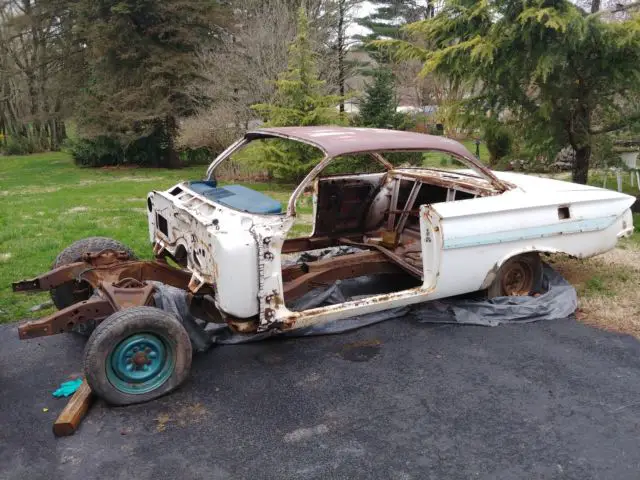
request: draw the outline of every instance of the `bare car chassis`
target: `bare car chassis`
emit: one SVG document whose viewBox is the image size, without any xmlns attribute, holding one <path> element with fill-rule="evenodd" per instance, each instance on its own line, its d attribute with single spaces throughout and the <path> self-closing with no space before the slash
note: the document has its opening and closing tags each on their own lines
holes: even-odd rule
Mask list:
<svg viewBox="0 0 640 480">
<path fill-rule="evenodd" d="M 130 258 L 127 252 L 108 249 L 94 253 L 85 253 L 80 261 L 61 266 L 34 278 L 13 283 L 13 292 L 27 292 L 48 291 L 73 282 L 76 289 L 83 290 L 89 286 L 92 292 L 91 298 L 77 302 L 41 319 L 24 322 L 18 328 L 19 338 L 26 339 L 68 332 L 88 333 L 100 322 L 115 312 L 134 307 L 154 306 L 153 295 L 155 288 L 152 282 L 157 282 L 188 291 L 189 306 L 200 316 L 214 323 L 226 322 L 234 331 L 242 333 L 253 333 L 258 331 L 257 323 L 241 322 L 229 316 L 223 319 L 210 298 L 214 293 L 212 286 L 199 286 L 197 294 L 191 293 L 194 288 L 191 272 L 170 265 L 163 253 L 151 261 L 142 261 Z M 284 288 L 288 299 L 296 299 L 320 284 L 330 283 L 341 278 L 401 272 L 400 268 L 379 252 L 369 251 L 309 263 L 293 265 L 283 270 Z M 281 324 L 281 329 L 292 329 L 294 324 Z"/>
</svg>

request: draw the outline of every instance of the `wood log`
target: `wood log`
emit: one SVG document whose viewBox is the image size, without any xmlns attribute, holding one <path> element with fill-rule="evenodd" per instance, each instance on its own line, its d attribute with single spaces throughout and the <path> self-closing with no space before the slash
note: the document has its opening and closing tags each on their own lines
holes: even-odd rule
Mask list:
<svg viewBox="0 0 640 480">
<path fill-rule="evenodd" d="M 72 396 L 67 404 L 56 420 L 53 426 L 53 431 L 56 436 L 66 436 L 74 434 L 90 406 L 93 399 L 93 395 L 91 389 L 84 379 L 80 386 Z"/>
</svg>

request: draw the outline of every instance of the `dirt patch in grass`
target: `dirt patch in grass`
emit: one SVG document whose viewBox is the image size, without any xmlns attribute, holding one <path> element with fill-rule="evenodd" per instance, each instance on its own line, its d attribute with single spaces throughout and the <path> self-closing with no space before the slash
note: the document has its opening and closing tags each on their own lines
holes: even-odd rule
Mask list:
<svg viewBox="0 0 640 480">
<path fill-rule="evenodd" d="M 553 257 L 549 262 L 577 289 L 579 300 L 579 309 L 576 315 L 577 319 L 589 325 L 611 331 L 630 334 L 640 338 L 640 249 L 632 248 L 626 243 L 622 243 L 622 248 L 617 248 L 603 255 L 587 260 L 578 260 L 561 256 Z"/>
<path fill-rule="evenodd" d="M 89 207 L 83 206 L 77 206 L 67 210 L 66 213 L 81 213 L 89 211 Z"/>
</svg>

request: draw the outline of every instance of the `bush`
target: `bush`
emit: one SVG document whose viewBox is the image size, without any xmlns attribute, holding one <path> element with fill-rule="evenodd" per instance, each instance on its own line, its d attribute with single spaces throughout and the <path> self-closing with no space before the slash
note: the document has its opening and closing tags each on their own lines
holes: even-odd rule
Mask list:
<svg viewBox="0 0 640 480">
<path fill-rule="evenodd" d="M 34 153 L 38 150 L 30 138 L 22 136 L 15 136 L 11 135 L 6 137 L 5 143 L 2 147 L 2 152 L 6 155 L 24 155 Z"/>
<path fill-rule="evenodd" d="M 224 150 L 244 133 L 243 125 L 238 121 L 246 116 L 246 112 L 241 112 L 232 104 L 216 105 L 210 110 L 182 120 L 180 126 L 176 142 L 180 151 L 206 149 L 213 157 Z"/>
<path fill-rule="evenodd" d="M 105 136 L 100 136 L 90 139 L 86 138 L 75 140 L 67 140 L 64 147 L 72 156 L 76 165 L 88 167 L 97 167 L 125 165 L 133 165 L 149 167 L 172 167 L 170 156 L 171 152 L 167 148 L 169 144 L 166 130 L 160 125 L 148 134 L 126 144 L 113 137 Z"/>
<path fill-rule="evenodd" d="M 485 127 L 485 140 L 490 156 L 490 162 L 492 165 L 504 157 L 510 154 L 513 146 L 513 136 L 511 131 L 506 127 L 502 125 L 493 123 Z"/>
<path fill-rule="evenodd" d="M 210 164 L 216 155 L 210 151 L 208 147 L 201 147 L 199 148 L 187 148 L 183 149 L 180 153 L 180 159 L 184 165 L 206 165 Z"/>
<path fill-rule="evenodd" d="M 88 167 L 116 166 L 124 163 L 124 151 L 121 145 L 117 140 L 110 137 L 102 136 L 90 139 L 66 140 L 65 144 L 65 148 L 72 156 L 76 165 Z"/>
</svg>

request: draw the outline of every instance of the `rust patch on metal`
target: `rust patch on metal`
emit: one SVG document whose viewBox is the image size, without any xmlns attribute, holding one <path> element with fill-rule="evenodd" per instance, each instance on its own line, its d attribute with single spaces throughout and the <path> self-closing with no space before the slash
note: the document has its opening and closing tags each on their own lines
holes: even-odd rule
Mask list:
<svg viewBox="0 0 640 480">
<path fill-rule="evenodd" d="M 126 278 L 116 283 L 107 283 L 103 282 L 99 287 L 101 291 L 114 308 L 114 310 L 121 310 L 137 306 L 151 305 L 154 302 L 152 296 L 155 289 L 155 286 L 130 278 Z"/>
<path fill-rule="evenodd" d="M 287 301 L 295 300 L 317 286 L 333 282 L 340 279 L 353 278 L 366 275 L 389 273 L 397 273 L 401 271 L 398 267 L 379 252 L 371 251 L 364 252 L 341 256 L 294 266 L 283 269 L 284 296 Z"/>
<path fill-rule="evenodd" d="M 78 324 L 83 324 L 92 321 L 100 321 L 113 313 L 114 309 L 112 305 L 107 299 L 97 298 L 81 302 L 70 306 L 41 319 L 27 322 L 18 327 L 19 339 L 26 339 L 57 334 L 71 331 Z"/>
<path fill-rule="evenodd" d="M 99 252 L 92 253 L 90 252 L 83 254 L 82 260 L 87 263 L 94 266 L 98 266 L 109 265 L 121 261 L 125 261 L 130 259 L 130 258 L 126 251 L 118 251 L 111 249 L 106 249 Z"/>
<path fill-rule="evenodd" d="M 227 315 L 225 318 L 227 325 L 234 331 L 238 333 L 255 333 L 258 329 L 259 322 L 257 318 L 249 319 L 238 319 L 235 317 Z"/>
<path fill-rule="evenodd" d="M 534 274 L 530 264 L 518 261 L 514 261 L 506 266 L 507 268 L 502 272 L 500 281 L 501 289 L 505 296 L 517 296 L 528 295 L 533 288 L 533 282 Z"/>
<path fill-rule="evenodd" d="M 191 273 L 171 266 L 162 261 L 121 261 L 118 253 L 103 253 L 85 257 L 86 261 L 66 265 L 45 273 L 33 279 L 13 283 L 13 290 L 17 292 L 36 291 L 46 291 L 70 281 L 85 281 L 98 293 L 99 297 L 75 304 L 40 320 L 28 322 L 19 328 L 20 338 L 31 338 L 36 336 L 49 335 L 70 331 L 74 325 L 103 320 L 107 316 L 117 310 L 137 306 L 152 304 L 154 287 L 147 281 L 154 281 L 187 290 L 192 277 Z M 213 285 L 205 284 L 200 286 L 198 293 L 204 295 L 214 295 Z"/>
</svg>

